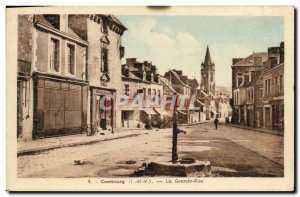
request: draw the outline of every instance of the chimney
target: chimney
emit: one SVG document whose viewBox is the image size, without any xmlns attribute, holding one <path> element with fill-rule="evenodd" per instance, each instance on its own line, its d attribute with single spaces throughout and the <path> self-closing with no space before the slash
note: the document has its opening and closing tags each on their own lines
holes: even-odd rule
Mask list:
<svg viewBox="0 0 300 197">
<path fill-rule="evenodd" d="M 68 15 L 64 14 L 61 14 L 60 17 L 60 30 L 64 32 L 67 32 L 68 26 Z"/>
</svg>

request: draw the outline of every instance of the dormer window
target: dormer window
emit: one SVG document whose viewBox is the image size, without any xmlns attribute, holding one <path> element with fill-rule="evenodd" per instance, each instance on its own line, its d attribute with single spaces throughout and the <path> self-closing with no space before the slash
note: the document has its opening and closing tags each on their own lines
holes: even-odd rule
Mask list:
<svg viewBox="0 0 300 197">
<path fill-rule="evenodd" d="M 257 65 L 262 65 L 262 57 L 254 57 L 254 64 Z"/>
<path fill-rule="evenodd" d="M 274 66 L 274 65 L 278 64 L 278 62 L 277 57 L 271 57 L 269 58 L 270 62 L 270 66 Z"/>
<path fill-rule="evenodd" d="M 129 77 L 129 69 L 127 65 L 126 65 L 124 69 L 124 75 L 127 77 Z"/>
<path fill-rule="evenodd" d="M 60 15 L 49 14 L 45 14 L 44 17 L 54 28 L 59 29 L 60 29 Z"/>
</svg>

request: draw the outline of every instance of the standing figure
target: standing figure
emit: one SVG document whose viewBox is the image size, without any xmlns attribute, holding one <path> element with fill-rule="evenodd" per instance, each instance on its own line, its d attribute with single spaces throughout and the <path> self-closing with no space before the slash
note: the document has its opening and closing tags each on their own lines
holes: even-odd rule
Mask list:
<svg viewBox="0 0 300 197">
<path fill-rule="evenodd" d="M 215 126 L 216 130 L 217 130 L 219 123 L 219 121 L 217 117 L 216 117 L 214 121 Z"/>
</svg>

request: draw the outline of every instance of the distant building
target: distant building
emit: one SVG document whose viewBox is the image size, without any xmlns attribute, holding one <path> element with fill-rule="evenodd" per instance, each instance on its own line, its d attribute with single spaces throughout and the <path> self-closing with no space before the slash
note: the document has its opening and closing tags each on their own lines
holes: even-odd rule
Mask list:
<svg viewBox="0 0 300 197">
<path fill-rule="evenodd" d="M 201 80 L 200 89 L 204 91 L 207 95 L 215 95 L 215 66 L 214 62 L 212 62 L 210 54 L 209 47 L 207 46 L 204 62 L 201 63 Z"/>
<path fill-rule="evenodd" d="M 207 46 L 204 62 L 201 63 L 201 82 L 200 89 L 197 93 L 199 99 L 205 106 L 201 109 L 204 114 L 203 119 L 208 120 L 212 119 L 216 117 L 225 119 L 226 118 L 231 117 L 232 113 L 231 107 L 229 103 L 231 96 L 231 89 L 226 87 L 216 86 L 215 79 L 215 65 L 211 58 L 209 47 Z"/>
<path fill-rule="evenodd" d="M 179 123 L 198 122 L 200 121 L 200 109 L 191 109 L 190 106 L 191 98 L 193 94 L 195 97 L 194 106 L 200 108 L 199 102 L 197 102 L 196 96 L 197 88 L 199 85 L 196 79 L 190 79 L 185 75 L 183 75 L 183 71 L 174 69 L 165 73 L 161 80 L 164 85 L 164 93 L 170 97 L 171 98 L 174 94 L 178 95 L 178 98 L 181 98 L 186 97 L 184 101 L 185 110 L 178 110 L 179 122 Z M 172 109 L 168 109 L 169 113 L 169 114 L 173 114 Z"/>
<path fill-rule="evenodd" d="M 129 101 L 128 105 L 121 110 L 121 115 L 122 127 L 131 127 L 135 128 L 139 125 L 141 126 L 146 122 L 148 118 L 151 120 L 153 126 L 157 126 L 159 119 L 163 120 L 164 116 L 168 116 L 167 112 L 160 105 L 162 101 L 163 95 L 163 86 L 160 82 L 160 75 L 158 74 L 156 66 L 151 63 L 146 61 L 142 62 L 138 62 L 136 58 L 127 58 L 126 63 L 122 65 L 122 86 L 123 84 L 122 94 L 129 96 Z M 137 108 L 131 109 L 128 108 L 134 100 L 137 95 L 141 96 L 143 101 L 143 105 L 141 110 Z M 154 96 L 159 97 L 158 103 L 155 104 Z M 146 105 L 146 101 L 150 99 L 152 104 Z"/>
<path fill-rule="evenodd" d="M 221 86 L 216 86 L 215 89 L 215 96 L 224 96 L 230 98 L 232 97 L 232 91 L 231 87 Z"/>
</svg>

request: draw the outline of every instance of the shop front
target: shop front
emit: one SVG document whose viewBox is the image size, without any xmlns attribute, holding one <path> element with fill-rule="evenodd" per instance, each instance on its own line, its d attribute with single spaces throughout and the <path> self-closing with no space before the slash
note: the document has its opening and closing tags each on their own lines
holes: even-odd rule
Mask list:
<svg viewBox="0 0 300 197">
<path fill-rule="evenodd" d="M 114 97 L 116 90 L 114 89 L 105 89 L 97 87 L 92 87 L 91 85 L 90 90 L 91 93 L 90 98 L 90 112 L 91 116 L 90 123 L 92 127 L 98 130 L 101 130 L 113 132 L 115 127 L 115 123 L 114 102 Z"/>
<path fill-rule="evenodd" d="M 282 131 L 284 130 L 284 101 L 282 100 L 273 100 L 275 101 L 271 101 L 272 111 L 272 128 L 273 130 Z"/>
<path fill-rule="evenodd" d="M 82 133 L 86 132 L 87 116 L 87 110 L 86 106 L 88 85 L 86 81 L 75 79 L 67 78 L 45 74 L 34 73 L 34 118 L 33 139 L 46 137 L 66 135 Z"/>
</svg>

